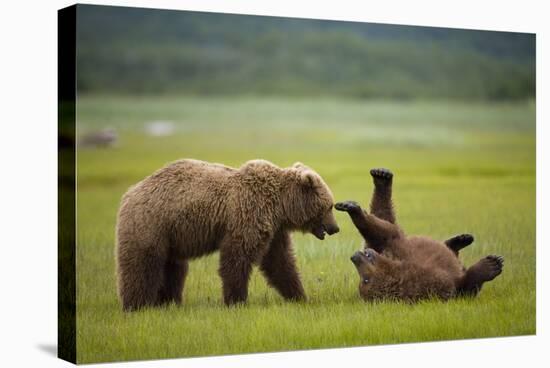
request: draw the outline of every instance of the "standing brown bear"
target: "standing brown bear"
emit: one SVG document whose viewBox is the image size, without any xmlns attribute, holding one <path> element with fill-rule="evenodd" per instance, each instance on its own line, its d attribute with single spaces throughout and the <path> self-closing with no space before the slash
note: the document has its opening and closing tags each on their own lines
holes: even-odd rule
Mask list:
<svg viewBox="0 0 550 368">
<path fill-rule="evenodd" d="M 407 236 L 397 224 L 392 202 L 392 183 L 393 175 L 388 169 L 372 169 L 371 173 L 375 187 L 370 206 L 370 214 L 362 210 L 358 203 L 351 201 L 337 203 L 334 208 L 348 213 L 365 241 L 365 249 L 354 254 L 351 258 L 357 269 L 360 277 L 359 291 L 362 298 L 366 300 L 390 298 L 414 301 L 430 297 L 445 299 L 460 295 L 477 295 L 484 282 L 491 281 L 503 271 L 503 257 L 491 255 L 482 259 L 467 269 L 463 266 L 458 257 L 460 250 L 473 242 L 473 237 L 468 234 L 459 235 L 442 242 L 421 236 Z"/>
<path fill-rule="evenodd" d="M 124 310 L 133 310 L 146 306 L 154 306 L 172 302 L 181 303 L 182 292 L 188 267 L 188 261 L 220 250 L 219 273 L 223 283 L 223 298 L 227 306 L 247 300 L 249 278 L 253 264 L 258 264 L 268 281 L 285 299 L 294 300 L 306 299 L 296 266 L 289 233 L 296 230 L 311 233 L 322 240 L 327 232 L 330 236 L 339 230 L 332 213 L 333 197 L 329 188 L 315 171 L 299 163 L 289 168 L 280 168 L 267 161 L 253 160 L 236 169 L 218 164 L 186 159 L 169 164 L 129 189 L 122 199 L 118 215 L 116 235 L 116 252 L 119 296 Z"/>
</svg>

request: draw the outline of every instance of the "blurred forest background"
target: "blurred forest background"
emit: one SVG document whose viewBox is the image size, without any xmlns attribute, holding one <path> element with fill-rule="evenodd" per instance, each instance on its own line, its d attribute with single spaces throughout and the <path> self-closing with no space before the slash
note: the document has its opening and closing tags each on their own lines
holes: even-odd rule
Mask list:
<svg viewBox="0 0 550 368">
<path fill-rule="evenodd" d="M 529 34 L 344 22 L 178 11 L 115 7 L 85 6 L 85 11 L 78 12 L 78 92 L 121 94 L 162 94 L 235 95 L 249 94 L 276 95 L 336 95 L 363 98 L 449 98 L 499 100 L 523 99 L 535 96 L 535 36 Z"/>
</svg>

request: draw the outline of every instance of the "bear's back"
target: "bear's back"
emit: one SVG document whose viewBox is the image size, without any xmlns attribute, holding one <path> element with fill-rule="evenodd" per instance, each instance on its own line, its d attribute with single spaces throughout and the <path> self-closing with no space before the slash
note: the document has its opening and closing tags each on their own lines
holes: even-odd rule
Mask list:
<svg viewBox="0 0 550 368">
<path fill-rule="evenodd" d="M 168 178 L 172 177 L 179 181 L 186 180 L 186 182 L 195 182 L 208 181 L 220 179 L 225 179 L 238 171 L 235 169 L 221 164 L 192 159 L 182 159 L 169 164 L 151 175 L 151 177 L 168 177 Z"/>
<path fill-rule="evenodd" d="M 190 159 L 183 159 L 174 162 L 160 169 L 136 185 L 153 194 L 167 190 L 173 191 L 172 195 L 183 194 L 189 191 L 196 193 L 200 193 L 201 191 L 213 189 L 221 184 L 222 185 L 230 179 L 238 170 L 219 164 Z"/>
<path fill-rule="evenodd" d="M 361 297 L 366 300 L 376 300 L 393 299 L 414 302 L 432 297 L 436 297 L 446 300 L 453 296 L 456 292 L 456 281 L 453 275 L 439 268 L 433 268 L 417 262 L 413 259 L 396 260 L 381 255 L 378 261 L 378 265 L 375 270 L 370 276 L 367 284 L 360 282 L 359 289 Z"/>
<path fill-rule="evenodd" d="M 202 161 L 189 159 L 183 159 L 167 165 L 130 188 L 123 197 L 120 209 L 121 213 L 131 211 L 133 215 L 139 214 L 145 217 L 151 217 L 151 221 L 158 220 L 164 222 L 168 220 L 175 219 L 183 214 L 192 214 L 217 212 L 218 216 L 223 210 L 223 201 L 227 194 L 228 187 L 231 183 L 231 179 L 237 171 L 232 168 L 219 164 L 214 164 Z"/>
</svg>

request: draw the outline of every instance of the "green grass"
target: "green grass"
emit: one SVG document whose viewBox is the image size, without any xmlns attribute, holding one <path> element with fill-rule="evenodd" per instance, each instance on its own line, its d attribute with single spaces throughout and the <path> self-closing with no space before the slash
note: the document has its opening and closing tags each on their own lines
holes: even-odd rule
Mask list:
<svg viewBox="0 0 550 368">
<path fill-rule="evenodd" d="M 535 334 L 535 109 L 531 103 L 498 104 L 435 102 L 397 102 L 324 99 L 228 98 L 134 98 L 85 96 L 78 100 L 79 133 L 107 126 L 116 127 L 121 137 L 117 148 L 78 150 L 77 309 L 77 355 L 81 363 L 351 346 L 531 334 Z M 409 234 L 424 234 L 442 239 L 464 231 L 474 234 L 477 240 L 460 254 L 467 266 L 486 254 L 502 254 L 506 260 L 503 275 L 485 286 L 477 299 L 445 302 L 434 300 L 412 305 L 389 302 L 369 304 L 360 301 L 357 291 L 358 277 L 349 257 L 360 245 L 360 237 L 345 214 L 336 213 L 342 232 L 321 242 L 310 235 L 295 234 L 293 239 L 308 302 L 299 304 L 287 303 L 268 287 L 258 270 L 253 273 L 247 306 L 226 309 L 221 302 L 221 283 L 217 273 L 218 254 L 192 261 L 184 293 L 184 305 L 123 314 L 116 296 L 114 253 L 114 228 L 119 200 L 128 187 L 168 162 L 189 157 L 238 166 L 248 159 L 265 158 L 283 167 L 300 160 L 317 170 L 331 187 L 337 200 L 354 199 L 366 204 L 373 188 L 368 172 L 371 167 L 389 167 L 395 172 L 395 198 L 399 222 Z M 166 119 L 177 124 L 176 134 L 169 137 L 149 137 L 142 133 L 145 122 Z"/>
</svg>

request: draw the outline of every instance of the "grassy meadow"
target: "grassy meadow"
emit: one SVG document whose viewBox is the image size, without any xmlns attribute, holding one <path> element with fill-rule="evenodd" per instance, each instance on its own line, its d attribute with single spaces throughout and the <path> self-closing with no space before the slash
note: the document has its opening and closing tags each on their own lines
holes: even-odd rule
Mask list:
<svg viewBox="0 0 550 368">
<path fill-rule="evenodd" d="M 189 97 L 117 97 L 84 95 L 77 102 L 78 135 L 105 127 L 115 128 L 120 136 L 115 148 L 78 148 L 77 169 L 77 358 L 82 363 L 339 347 L 531 334 L 535 334 L 535 107 L 533 102 L 506 103 L 405 101 L 395 102 L 329 98 Z M 320 242 L 313 235 L 294 234 L 294 245 L 308 301 L 304 303 L 287 303 L 267 284 L 256 268 L 251 279 L 248 305 L 227 309 L 221 301 L 221 282 L 217 272 L 218 254 L 192 261 L 186 284 L 183 305 L 123 314 L 116 293 L 114 250 L 115 221 L 120 198 L 127 188 L 167 163 L 180 158 L 194 158 L 237 166 L 250 159 L 263 158 L 285 167 L 299 160 L 317 170 L 332 189 L 336 200 L 354 199 L 367 206 L 372 190 L 369 168 L 388 167 L 395 173 L 395 200 L 399 222 L 409 234 L 423 234 L 443 239 L 459 233 L 471 232 L 477 240 L 460 254 L 466 266 L 491 253 L 505 256 L 504 274 L 486 285 L 477 299 L 442 302 L 435 300 L 412 305 L 389 302 L 367 304 L 360 300 L 357 292 L 358 276 L 349 258 L 362 242 L 346 214 L 336 213 L 341 232 Z M 159 119 L 175 123 L 175 133 L 165 137 L 150 137 L 144 130 L 145 124 Z"/>
</svg>

